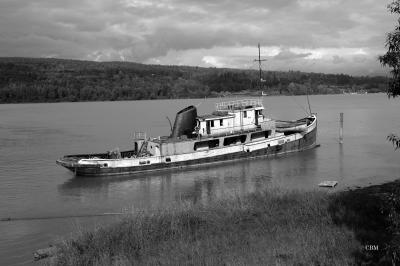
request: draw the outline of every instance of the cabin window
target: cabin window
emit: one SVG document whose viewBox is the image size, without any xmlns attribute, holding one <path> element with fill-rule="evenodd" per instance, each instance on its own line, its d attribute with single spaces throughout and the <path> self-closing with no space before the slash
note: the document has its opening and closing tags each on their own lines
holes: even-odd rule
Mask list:
<svg viewBox="0 0 400 266">
<path fill-rule="evenodd" d="M 208 141 L 202 141 L 200 142 L 196 142 L 194 145 L 194 150 L 197 151 L 195 150 L 207 149 L 208 147 Z"/>
<path fill-rule="evenodd" d="M 223 119 L 220 119 L 220 126 L 223 126 Z"/>
<path fill-rule="evenodd" d="M 266 135 L 265 137 L 265 133 L 263 130 L 262 132 L 252 133 L 251 136 L 251 140 L 258 139 L 262 139 L 264 138 L 265 140 Z"/>
<path fill-rule="evenodd" d="M 146 164 L 146 161 L 139 161 L 140 166 L 141 165 Z"/>
<path fill-rule="evenodd" d="M 208 140 L 209 148 L 215 148 L 219 146 L 219 139 L 214 139 L 209 141 Z"/>
<path fill-rule="evenodd" d="M 260 132 L 252 133 L 251 136 L 251 140 L 255 139 L 268 138 L 270 135 L 271 131 L 269 130 Z"/>
<path fill-rule="evenodd" d="M 219 146 L 219 139 L 214 139 L 212 140 L 196 142 L 194 145 L 194 150 L 200 150 L 204 149 L 215 148 Z"/>
<path fill-rule="evenodd" d="M 240 135 L 238 136 L 228 137 L 224 139 L 223 145 L 226 146 L 233 145 L 231 144 L 244 143 L 246 140 L 246 135 Z"/>
<path fill-rule="evenodd" d="M 105 162 L 103 166 L 105 167 L 108 167 L 108 164 L 106 163 Z"/>
<path fill-rule="evenodd" d="M 214 127 L 214 120 L 211 120 L 210 123 L 211 123 L 211 127 Z"/>
<path fill-rule="evenodd" d="M 169 157 L 168 156 L 165 160 L 167 161 L 165 162 L 171 162 L 171 158 Z"/>
<path fill-rule="evenodd" d="M 243 117 L 246 118 L 247 116 L 247 111 L 244 111 L 243 113 Z"/>
</svg>

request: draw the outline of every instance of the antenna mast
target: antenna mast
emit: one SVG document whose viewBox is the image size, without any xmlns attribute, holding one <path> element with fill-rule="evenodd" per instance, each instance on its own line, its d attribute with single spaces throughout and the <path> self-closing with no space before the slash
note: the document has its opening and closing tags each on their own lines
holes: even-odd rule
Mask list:
<svg viewBox="0 0 400 266">
<path fill-rule="evenodd" d="M 307 100 L 309 109 L 310 115 L 312 115 L 311 106 L 310 107 L 309 96 L 309 89 L 311 89 L 312 83 L 311 75 L 310 74 L 309 84 L 309 88 L 307 88 Z"/>
<path fill-rule="evenodd" d="M 258 59 L 254 59 L 255 62 L 256 60 L 259 64 L 259 81 L 260 89 L 262 89 L 262 71 L 261 67 L 262 61 L 268 61 L 265 59 L 261 59 L 260 50 L 260 43 L 258 43 L 258 52 L 259 54 Z"/>
</svg>

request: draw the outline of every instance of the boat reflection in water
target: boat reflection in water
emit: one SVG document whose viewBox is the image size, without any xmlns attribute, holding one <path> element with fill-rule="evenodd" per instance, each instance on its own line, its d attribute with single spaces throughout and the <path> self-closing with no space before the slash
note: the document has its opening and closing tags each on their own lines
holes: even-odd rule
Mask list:
<svg viewBox="0 0 400 266">
<path fill-rule="evenodd" d="M 89 178 L 73 178 L 59 186 L 59 193 L 70 201 L 74 199 L 82 210 L 82 204 L 94 208 L 100 208 L 99 211 L 114 211 L 126 208 L 150 209 L 167 206 L 179 201 L 206 204 L 210 201 L 235 195 L 241 196 L 251 192 L 262 190 L 268 187 L 281 186 L 304 189 L 312 187 L 317 181 L 313 179 L 314 175 L 309 172 L 316 172 L 315 158 L 318 148 L 306 151 L 270 159 L 260 158 L 242 161 L 227 162 L 208 168 L 203 167 L 196 169 L 187 168 L 176 171 L 156 172 L 130 176 Z"/>
</svg>

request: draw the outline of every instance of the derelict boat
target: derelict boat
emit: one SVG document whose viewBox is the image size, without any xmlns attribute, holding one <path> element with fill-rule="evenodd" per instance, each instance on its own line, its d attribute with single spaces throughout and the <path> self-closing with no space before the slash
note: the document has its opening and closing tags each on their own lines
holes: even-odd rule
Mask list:
<svg viewBox="0 0 400 266">
<path fill-rule="evenodd" d="M 217 103 L 215 111 L 211 114 L 197 115 L 196 107 L 192 106 L 187 107 L 177 113 L 171 135 L 163 137 L 151 138 L 147 137 L 145 133 L 135 132 L 133 139 L 133 149 L 121 152 L 117 149 L 106 153 L 94 154 L 67 155 L 57 161 L 58 164 L 70 170 L 79 176 L 123 175 L 151 171 L 170 169 L 208 164 L 231 160 L 236 160 L 263 156 L 269 157 L 294 152 L 300 152 L 316 146 L 317 128 L 317 118 L 315 114 L 306 117 L 295 121 L 288 121 L 274 120 L 265 116 L 263 112 L 264 108 L 261 99 L 250 99 Z"/>
</svg>

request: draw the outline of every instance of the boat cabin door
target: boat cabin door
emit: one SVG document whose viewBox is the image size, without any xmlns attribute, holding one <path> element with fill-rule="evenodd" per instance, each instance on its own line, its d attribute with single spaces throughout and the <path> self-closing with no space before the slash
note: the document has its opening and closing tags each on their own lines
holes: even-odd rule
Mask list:
<svg viewBox="0 0 400 266">
<path fill-rule="evenodd" d="M 211 134 L 211 121 L 206 121 L 206 128 L 207 134 Z"/>
<path fill-rule="evenodd" d="M 134 142 L 134 151 L 137 152 L 138 152 L 139 149 L 138 144 L 137 142 Z"/>
<path fill-rule="evenodd" d="M 258 110 L 255 110 L 255 125 L 259 125 L 258 118 Z"/>
</svg>

